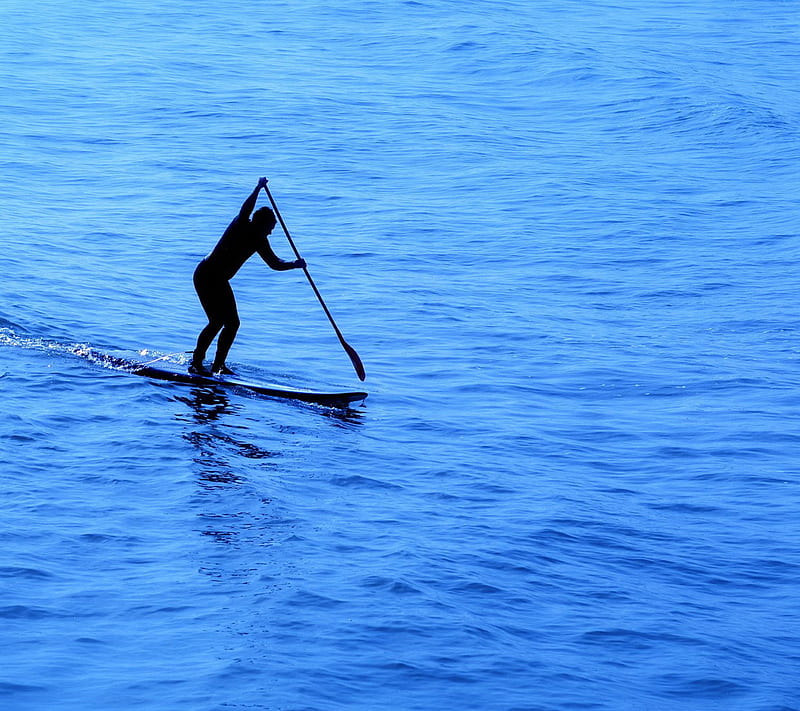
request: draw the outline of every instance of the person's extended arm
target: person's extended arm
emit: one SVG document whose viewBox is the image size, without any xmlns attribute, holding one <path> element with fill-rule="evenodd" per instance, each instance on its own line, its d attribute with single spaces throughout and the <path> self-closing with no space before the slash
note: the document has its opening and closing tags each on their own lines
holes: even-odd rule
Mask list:
<svg viewBox="0 0 800 711">
<path fill-rule="evenodd" d="M 241 207 L 239 214 L 239 217 L 248 221 L 255 207 L 257 200 L 259 191 L 267 185 L 267 179 L 263 177 L 260 178 L 256 187 L 244 202 Z"/>
<path fill-rule="evenodd" d="M 269 241 L 265 238 L 262 244 L 257 248 L 258 253 L 270 268 L 279 271 L 284 271 L 293 269 L 306 268 L 306 262 L 303 258 L 293 261 L 285 261 L 276 255 L 272 249 Z"/>
</svg>

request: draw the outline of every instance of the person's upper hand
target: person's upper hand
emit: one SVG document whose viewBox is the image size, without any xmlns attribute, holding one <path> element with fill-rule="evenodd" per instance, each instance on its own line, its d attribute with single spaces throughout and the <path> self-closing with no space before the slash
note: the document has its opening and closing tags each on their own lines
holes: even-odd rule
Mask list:
<svg viewBox="0 0 800 711">
<path fill-rule="evenodd" d="M 260 177 L 258 181 L 257 189 L 266 188 L 267 182 L 268 184 L 268 179 L 265 177 Z"/>
</svg>

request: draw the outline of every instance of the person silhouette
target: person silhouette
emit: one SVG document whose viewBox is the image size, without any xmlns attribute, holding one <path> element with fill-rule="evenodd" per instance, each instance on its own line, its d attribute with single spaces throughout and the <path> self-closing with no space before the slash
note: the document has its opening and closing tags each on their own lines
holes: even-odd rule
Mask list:
<svg viewBox="0 0 800 711">
<path fill-rule="evenodd" d="M 268 237 L 277 223 L 273 210 L 265 206 L 253 213 L 261 189 L 266 187 L 268 179 L 261 177 L 256 187 L 243 203 L 238 214 L 231 222 L 214 248 L 196 267 L 193 277 L 193 283 L 208 322 L 198 336 L 189 369 L 190 373 L 207 375 L 214 374 L 234 374 L 226 365 L 227 356 L 234 341 L 240 324 L 236 302 L 230 281 L 242 266 L 256 252 L 272 270 L 283 271 L 307 267 L 305 260 L 285 261 L 277 256 L 271 247 Z M 210 372 L 203 364 L 207 350 L 218 334 L 217 349 Z"/>
</svg>

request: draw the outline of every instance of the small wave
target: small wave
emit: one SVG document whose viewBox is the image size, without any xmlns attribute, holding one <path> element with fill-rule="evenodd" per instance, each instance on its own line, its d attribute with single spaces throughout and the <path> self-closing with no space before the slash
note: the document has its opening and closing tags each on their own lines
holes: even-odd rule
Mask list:
<svg viewBox="0 0 800 711">
<path fill-rule="evenodd" d="M 183 364 L 186 359 L 183 353 L 164 354 L 146 349 L 142 349 L 135 354 L 139 357 L 134 358 L 128 355 L 118 355 L 102 352 L 91 345 L 86 343 L 69 343 L 40 337 L 19 335 L 14 329 L 5 326 L 0 328 L 0 346 L 13 347 L 66 356 L 75 356 L 97 365 L 113 370 L 130 372 L 142 366 L 161 361 L 169 360 Z"/>
<path fill-rule="evenodd" d="M 13 332 L 18 331 L 24 331 L 25 329 L 18 325 L 4 318 L 0 317 L 0 334 L 4 331 L 9 331 Z"/>
<path fill-rule="evenodd" d="M 47 687 L 35 685 L 21 684 L 7 682 L 0 682 L 0 696 L 5 695 L 19 694 L 25 692 L 31 692 L 42 691 Z"/>
<path fill-rule="evenodd" d="M 87 344 L 70 344 L 40 337 L 19 335 L 14 329 L 7 327 L 0 327 L 0 345 L 44 352 L 68 355 L 77 355 L 83 357 L 88 357 L 96 352 Z"/>
<path fill-rule="evenodd" d="M 63 617 L 67 615 L 59 613 L 40 607 L 23 605 L 11 605 L 0 608 L 0 618 L 5 619 L 39 620 L 49 618 Z"/>
<path fill-rule="evenodd" d="M 20 578 L 32 580 L 40 580 L 52 577 L 51 574 L 45 571 L 33 568 L 25 568 L 13 566 L 0 567 L 0 578 Z"/>
</svg>

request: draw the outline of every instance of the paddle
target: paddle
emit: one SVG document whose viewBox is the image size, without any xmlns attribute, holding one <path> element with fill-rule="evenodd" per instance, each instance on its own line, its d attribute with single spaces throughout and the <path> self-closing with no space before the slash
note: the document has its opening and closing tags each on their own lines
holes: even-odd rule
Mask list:
<svg viewBox="0 0 800 711">
<path fill-rule="evenodd" d="M 323 309 L 329 320 L 342 346 L 349 357 L 359 379 L 364 382 L 366 376 L 365 369 L 359 356 L 355 350 L 346 342 L 341 332 L 333 318 L 306 266 L 303 268 L 305 275 Z M 302 258 L 289 232 L 271 193 L 267 185 L 265 183 L 264 188 L 277 218 L 298 260 Z"/>
</svg>

